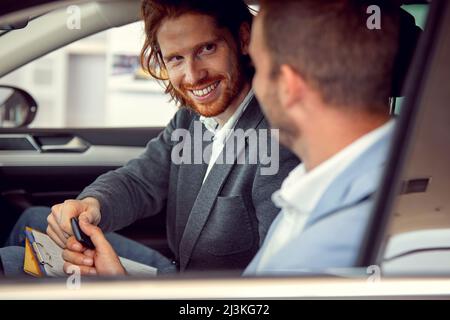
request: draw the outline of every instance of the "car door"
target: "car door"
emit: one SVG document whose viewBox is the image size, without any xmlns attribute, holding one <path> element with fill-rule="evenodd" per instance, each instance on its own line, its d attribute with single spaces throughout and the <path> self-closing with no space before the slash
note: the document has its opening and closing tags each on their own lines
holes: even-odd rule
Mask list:
<svg viewBox="0 0 450 320">
<path fill-rule="evenodd" d="M 139 155 L 143 150 L 148 140 L 159 134 L 162 128 L 155 127 L 151 128 L 115 128 L 37 129 L 21 128 L 0 130 L 0 145 L 4 146 L 0 152 L 0 211 L 2 215 L 2 236 L 5 240 L 5 236 L 22 211 L 32 206 L 51 206 L 67 199 L 76 198 L 83 188 L 95 180 L 99 175 L 122 166 L 129 160 Z M 164 237 L 164 219 L 159 216 L 131 227 L 124 233 L 135 239 L 143 241 L 149 240 L 148 236 Z M 30 140 L 34 142 L 27 150 L 23 150 L 23 142 Z M 71 146 L 72 141 L 77 141 L 76 146 Z M 8 150 L 4 147 L 8 144 Z"/>
</svg>

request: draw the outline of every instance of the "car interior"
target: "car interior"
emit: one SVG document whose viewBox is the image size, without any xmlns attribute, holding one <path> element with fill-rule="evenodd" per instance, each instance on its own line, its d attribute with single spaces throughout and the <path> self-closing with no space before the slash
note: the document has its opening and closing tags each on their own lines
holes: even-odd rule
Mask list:
<svg viewBox="0 0 450 320">
<path fill-rule="evenodd" d="M 372 232 L 368 232 L 366 251 L 372 252 L 363 264 L 371 261 L 382 266 L 384 275 L 403 275 L 418 274 L 429 275 L 449 274 L 450 258 L 450 215 L 447 196 L 450 180 L 450 175 L 447 165 L 450 155 L 447 148 L 449 141 L 449 130 L 448 126 L 449 112 L 446 102 L 448 98 L 448 90 L 442 89 L 443 77 L 438 66 L 448 59 L 448 43 L 444 40 L 438 44 L 431 44 L 427 39 L 448 27 L 448 20 L 437 26 L 431 21 L 427 27 L 416 55 L 427 58 L 427 64 L 420 65 L 416 62 L 411 68 L 408 81 L 405 85 L 404 92 L 413 103 L 408 104 L 408 108 L 402 111 L 405 116 L 399 120 L 397 136 L 394 144 L 390 166 L 386 170 L 386 175 L 377 209 L 373 217 Z M 426 85 L 421 91 L 417 86 L 421 78 Z M 425 70 L 420 73 L 415 70 L 421 69 Z"/>
<path fill-rule="evenodd" d="M 448 37 L 437 44 L 429 39 L 450 29 L 450 19 L 443 20 L 441 25 L 433 25 L 426 17 L 438 15 L 439 6 L 432 7 L 428 1 L 402 1 L 404 7 L 415 19 L 414 28 L 402 31 L 405 52 L 400 53 L 396 84 L 393 89 L 392 107 L 399 119 L 396 136 L 372 221 L 360 254 L 360 266 L 381 265 L 385 276 L 421 275 L 446 276 L 450 275 L 450 210 L 448 192 L 450 188 L 449 152 L 450 134 L 449 123 L 450 111 L 446 104 L 450 99 L 450 90 L 442 90 L 449 77 L 442 66 L 448 66 L 450 54 L 450 42 Z M 101 174 L 119 167 L 143 151 L 146 143 L 161 131 L 162 127 L 122 128 L 29 128 L 25 126 L 16 128 L 0 128 L 0 212 L 3 216 L 0 226 L 0 243 L 4 241 L 23 210 L 32 206 L 49 206 L 77 196 L 81 190 Z M 110 1 L 73 1 L 82 7 L 81 22 L 83 28 L 61 33 L 67 22 L 67 5 L 62 7 L 55 1 L 42 1 L 43 5 L 8 15 L 1 22 L 5 25 L 30 18 L 25 28 L 0 32 L 0 78 L 13 70 L 63 46 L 101 31 L 138 21 L 140 0 L 114 0 Z M 159 215 L 137 222 L 119 232 L 124 235 L 167 254 L 169 250 L 165 238 L 165 217 Z M 157 281 L 149 285 L 152 291 L 159 290 L 160 297 L 180 289 L 179 283 L 162 284 Z M 300 288 L 290 284 L 291 279 L 279 279 L 285 295 L 298 296 Z M 184 282 L 186 292 L 199 288 L 197 294 L 201 297 L 201 286 L 209 284 L 188 279 Z M 217 297 L 226 292 L 233 296 L 232 289 L 227 287 L 226 280 L 208 283 L 217 287 Z M 251 284 L 250 280 L 245 284 L 256 290 L 265 287 L 265 282 Z M 320 285 L 333 284 L 326 279 Z M 106 283 L 104 293 L 111 289 Z M 343 296 L 353 294 L 342 291 Z M 254 5 L 258 1 L 246 1 Z M 312 289 L 306 285 L 303 290 Z M 409 65 L 414 56 L 414 64 Z M 361 270 L 354 274 L 361 275 Z"/>
</svg>

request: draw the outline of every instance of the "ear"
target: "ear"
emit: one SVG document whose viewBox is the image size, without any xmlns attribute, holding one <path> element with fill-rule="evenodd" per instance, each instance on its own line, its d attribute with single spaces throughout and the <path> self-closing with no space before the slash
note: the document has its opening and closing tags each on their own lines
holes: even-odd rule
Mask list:
<svg viewBox="0 0 450 320">
<path fill-rule="evenodd" d="M 290 66 L 286 64 L 280 66 L 280 72 L 278 82 L 278 92 L 280 101 L 283 107 L 289 109 L 296 105 L 303 100 L 304 95 L 306 86 L 303 77 Z"/>
<path fill-rule="evenodd" d="M 241 24 L 239 33 L 241 50 L 242 54 L 247 55 L 249 54 L 249 48 L 251 36 L 251 29 L 249 24 L 245 22 Z"/>
</svg>

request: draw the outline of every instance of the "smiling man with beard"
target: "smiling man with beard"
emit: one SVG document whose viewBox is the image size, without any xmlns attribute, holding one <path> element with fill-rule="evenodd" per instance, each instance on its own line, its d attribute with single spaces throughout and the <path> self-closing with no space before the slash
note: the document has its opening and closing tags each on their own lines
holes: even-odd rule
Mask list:
<svg viewBox="0 0 450 320">
<path fill-rule="evenodd" d="M 159 272 L 211 270 L 230 270 L 241 271 L 255 255 L 279 209 L 271 201 L 271 194 L 280 187 L 281 182 L 298 163 L 298 159 L 286 149 L 280 148 L 278 157 L 279 167 L 277 174 L 264 175 L 262 163 L 222 163 L 218 161 L 232 130 L 261 131 L 269 128 L 251 89 L 253 70 L 248 52 L 253 15 L 242 0 L 212 0 L 172 1 L 144 0 L 142 6 L 146 37 L 142 53 L 142 63 L 152 76 L 164 82 L 166 91 L 181 108 L 160 135 L 149 142 L 144 153 L 121 168 L 101 176 L 81 193 L 76 200 L 68 200 L 50 208 L 35 208 L 27 211 L 21 218 L 12 232 L 7 244 L 14 247 L 0 249 L 5 274 L 17 272 L 23 243 L 23 230 L 26 225 L 45 232 L 64 249 L 65 269 L 73 265 L 79 265 L 82 274 L 114 275 L 126 273 L 118 258 L 120 256 L 158 268 Z M 166 258 L 154 250 L 110 232 L 120 229 L 142 218 L 165 213 L 168 243 L 173 254 Z M 175 144 L 173 137 L 175 132 L 188 132 L 192 137 L 199 126 L 203 133 L 209 133 L 210 141 L 194 140 L 194 144 L 211 144 L 209 160 L 201 163 L 173 163 L 172 154 Z M 70 218 L 79 216 L 81 230 L 91 237 L 97 250 L 85 250 L 71 235 Z M 254 141 L 246 140 L 242 154 L 249 157 Z M 195 149 L 182 149 L 195 156 Z"/>
</svg>

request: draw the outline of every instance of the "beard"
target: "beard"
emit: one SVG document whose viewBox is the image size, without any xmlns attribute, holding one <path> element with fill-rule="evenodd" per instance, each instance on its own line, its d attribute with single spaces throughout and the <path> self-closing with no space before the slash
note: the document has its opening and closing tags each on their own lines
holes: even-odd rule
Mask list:
<svg viewBox="0 0 450 320">
<path fill-rule="evenodd" d="M 179 89 L 175 88 L 174 95 L 176 100 L 185 102 L 185 106 L 193 110 L 204 117 L 214 117 L 224 112 L 238 96 L 245 84 L 246 79 L 240 70 L 240 65 L 234 63 L 230 74 L 222 74 L 202 79 L 194 84 L 182 83 Z M 191 90 L 202 88 L 220 81 L 219 85 L 223 88 L 220 97 L 209 103 L 199 103 L 193 100 L 188 93 Z"/>
<path fill-rule="evenodd" d="M 271 127 L 271 128 L 279 130 L 279 140 L 281 144 L 288 148 L 292 148 L 292 146 L 296 138 L 299 136 L 300 132 L 294 122 L 281 109 L 281 102 L 274 86 L 268 86 L 268 90 L 261 102 L 264 101 L 261 105 L 263 112 Z"/>
</svg>

